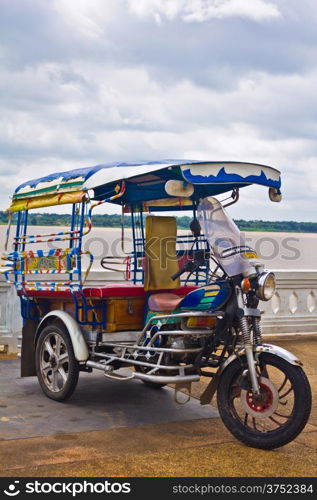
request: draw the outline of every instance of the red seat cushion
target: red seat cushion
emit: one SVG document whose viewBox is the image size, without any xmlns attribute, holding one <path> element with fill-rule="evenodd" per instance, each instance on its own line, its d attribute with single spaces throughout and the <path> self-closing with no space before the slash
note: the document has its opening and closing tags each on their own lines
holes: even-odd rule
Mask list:
<svg viewBox="0 0 317 500">
<path fill-rule="evenodd" d="M 136 285 L 128 283 L 110 283 L 102 287 L 87 287 L 82 290 L 85 297 L 97 298 L 118 297 L 145 297 L 146 293 L 143 285 Z M 71 298 L 72 295 L 70 291 L 29 290 L 28 290 L 27 293 L 30 297 L 42 297 Z M 197 286 L 184 286 L 170 292 L 180 295 L 184 295 L 198 288 Z"/>
<path fill-rule="evenodd" d="M 144 286 L 142 285 L 124 284 L 120 283 L 116 284 L 112 283 L 102 287 L 94 287 L 84 288 L 83 292 L 86 297 L 97 297 L 101 298 L 112 297 L 145 297 L 146 294 L 144 290 Z"/>
</svg>

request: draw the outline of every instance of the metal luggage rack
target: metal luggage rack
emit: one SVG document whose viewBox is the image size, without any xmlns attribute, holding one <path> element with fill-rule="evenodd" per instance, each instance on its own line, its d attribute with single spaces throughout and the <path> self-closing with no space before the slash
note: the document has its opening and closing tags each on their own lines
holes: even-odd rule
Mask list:
<svg viewBox="0 0 317 500">
<path fill-rule="evenodd" d="M 196 370 L 193 364 L 172 365 L 162 364 L 164 354 L 169 353 L 182 354 L 199 353 L 202 348 L 174 348 L 156 347 L 154 344 L 159 336 L 205 336 L 209 334 L 208 329 L 194 329 L 166 331 L 158 331 L 151 337 L 146 345 L 139 345 L 144 339 L 152 323 L 156 320 L 161 320 L 167 318 L 178 318 L 182 321 L 189 317 L 212 317 L 221 318 L 224 314 L 221 310 L 215 313 L 197 312 L 192 312 L 188 311 L 183 313 L 154 316 L 148 321 L 141 333 L 137 343 L 125 342 L 103 342 L 101 346 L 120 349 L 122 351 L 118 354 L 93 352 L 93 358 L 97 358 L 97 360 L 87 360 L 86 366 L 104 371 L 105 376 L 119 380 L 129 380 L 133 378 L 138 378 L 149 382 L 166 383 L 192 382 L 200 380 L 200 375 L 186 372 Z M 128 376 L 122 376 L 113 372 L 114 370 L 111 364 L 114 360 L 124 364 L 143 367 L 148 369 L 147 373 L 134 372 Z M 161 375 L 157 372 L 161 370 L 178 373 L 171 375 Z M 146 353 L 144 357 L 148 360 L 146 361 L 140 361 L 136 358 L 142 356 L 142 352 Z M 153 362 L 150 361 L 154 354 L 158 354 L 157 359 Z"/>
</svg>

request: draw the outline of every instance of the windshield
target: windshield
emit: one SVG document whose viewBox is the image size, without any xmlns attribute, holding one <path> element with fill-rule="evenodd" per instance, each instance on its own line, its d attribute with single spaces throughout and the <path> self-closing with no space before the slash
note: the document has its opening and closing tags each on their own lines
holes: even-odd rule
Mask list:
<svg viewBox="0 0 317 500">
<path fill-rule="evenodd" d="M 257 257 L 254 252 L 246 243 L 244 235 L 225 211 L 220 202 L 215 198 L 210 197 L 204 199 L 199 203 L 197 216 L 204 234 L 217 259 L 225 271 L 230 276 L 241 274 L 245 276 L 249 276 L 255 273 L 255 269 L 253 263 L 248 259 Z"/>
</svg>

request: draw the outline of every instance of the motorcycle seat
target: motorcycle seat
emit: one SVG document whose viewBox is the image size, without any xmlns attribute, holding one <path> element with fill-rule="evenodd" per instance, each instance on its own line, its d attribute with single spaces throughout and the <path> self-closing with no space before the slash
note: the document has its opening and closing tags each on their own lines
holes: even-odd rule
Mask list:
<svg viewBox="0 0 317 500">
<path fill-rule="evenodd" d="M 184 298 L 172 293 L 158 293 L 150 295 L 148 302 L 148 306 L 150 311 L 161 312 L 170 312 L 176 309 Z"/>
</svg>

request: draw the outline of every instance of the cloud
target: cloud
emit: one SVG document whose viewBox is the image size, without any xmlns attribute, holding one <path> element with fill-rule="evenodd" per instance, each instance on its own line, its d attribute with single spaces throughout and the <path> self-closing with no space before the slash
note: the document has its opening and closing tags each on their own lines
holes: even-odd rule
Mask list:
<svg viewBox="0 0 317 500">
<path fill-rule="evenodd" d="M 274 213 L 263 212 L 262 202 L 267 204 L 267 193 L 260 189 L 241 190 L 241 203 L 235 206 L 235 216 L 248 217 L 252 205 L 252 217 L 316 220 L 317 185 L 313 180 L 317 158 L 315 89 L 317 85 L 317 66 L 315 57 L 317 40 L 315 4 L 308 0 L 300 5 L 294 0 L 240 2 L 156 1 L 102 0 L 82 1 L 2 0 L 0 30 L 0 208 L 7 208 L 9 195 L 17 184 L 46 173 L 115 160 L 161 159 L 165 157 L 251 161 L 269 164 L 283 170 L 284 201 Z"/>
<path fill-rule="evenodd" d="M 141 18 L 149 17 L 153 17 L 158 24 L 162 23 L 162 18 L 166 18 L 167 20 L 171 21 L 178 17 L 187 22 L 204 22 L 213 19 L 221 19 L 233 17 L 240 17 L 260 22 L 280 17 L 281 13 L 276 5 L 265 0 L 231 0 L 128 0 L 131 11 Z"/>
<path fill-rule="evenodd" d="M 119 8 L 119 4 L 118 0 L 89 0 L 89 2 L 86 0 L 53 0 L 53 8 L 69 27 L 79 33 L 81 36 L 89 38 L 94 41 L 102 36 L 103 40 L 107 35 L 107 26 Z"/>
</svg>

